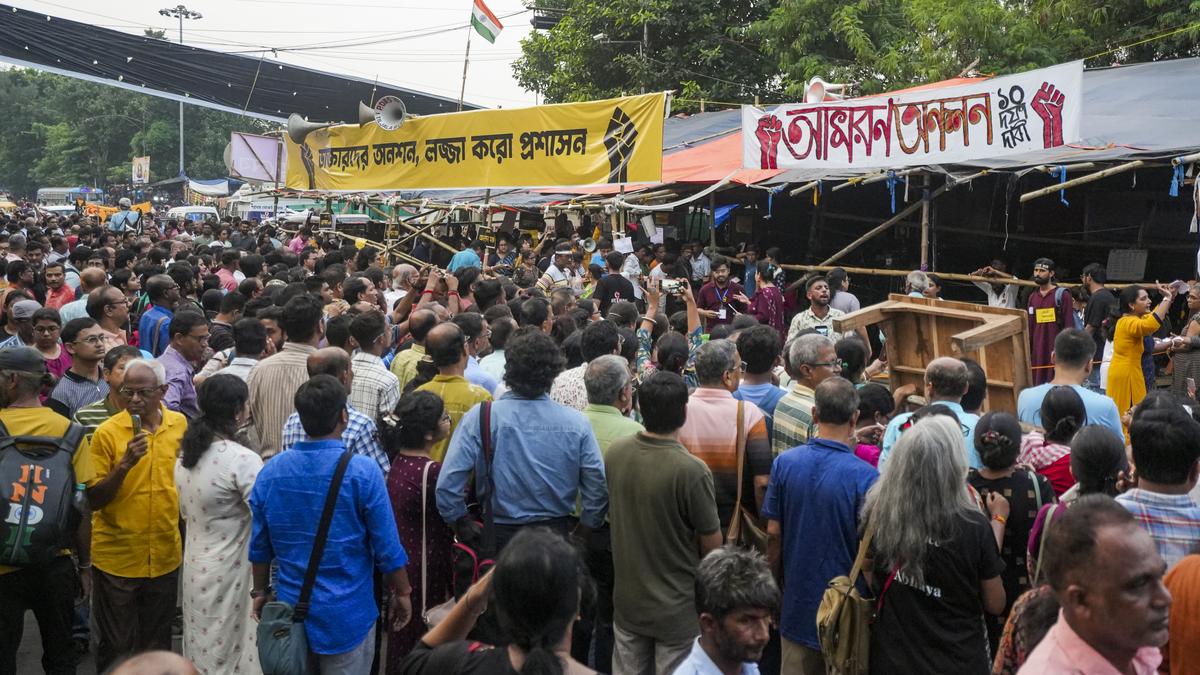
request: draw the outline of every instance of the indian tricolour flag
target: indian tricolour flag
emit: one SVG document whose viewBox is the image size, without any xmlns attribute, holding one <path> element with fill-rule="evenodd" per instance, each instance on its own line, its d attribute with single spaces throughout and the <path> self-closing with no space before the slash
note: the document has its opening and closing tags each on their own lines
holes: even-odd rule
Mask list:
<svg viewBox="0 0 1200 675">
<path fill-rule="evenodd" d="M 482 37 L 493 43 L 503 28 L 499 20 L 488 8 L 482 0 L 474 0 L 472 11 L 471 24 Z"/>
</svg>

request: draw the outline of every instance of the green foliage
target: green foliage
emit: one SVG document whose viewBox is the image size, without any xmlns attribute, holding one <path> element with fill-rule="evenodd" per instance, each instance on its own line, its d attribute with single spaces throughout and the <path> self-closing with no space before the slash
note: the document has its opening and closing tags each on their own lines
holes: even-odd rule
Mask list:
<svg viewBox="0 0 1200 675">
<path fill-rule="evenodd" d="M 856 93 L 874 93 L 954 77 L 975 62 L 980 73 L 1003 74 L 1065 62 L 1116 50 L 1088 62 L 1088 66 L 1155 60 L 1200 54 L 1200 27 L 1123 50 L 1118 48 L 1200 21 L 1200 0 L 777 0 L 767 18 L 754 24 L 750 34 L 763 43 L 764 51 L 777 60 L 789 98 L 800 96 L 808 79 L 817 75 L 828 81 L 853 83 Z"/>
<path fill-rule="evenodd" d="M 105 186 L 129 182 L 132 156 L 150 155 L 152 182 L 178 175 L 178 103 L 118 88 L 25 69 L 0 70 L 0 186 L 19 196 L 33 195 L 39 187 L 77 185 Z M 187 175 L 203 179 L 228 175 L 222 158 L 232 130 L 259 133 L 272 127 L 263 121 L 185 104 L 185 154 Z"/>
<path fill-rule="evenodd" d="M 535 31 L 522 41 L 523 54 L 512 67 L 519 84 L 542 95 L 547 102 L 583 101 L 645 91 L 676 90 L 685 98 L 748 103 L 757 95 L 767 98 L 779 95 L 775 60 L 765 56 L 746 31 L 751 24 L 767 17 L 768 2 L 759 0 L 559 0 L 568 8 L 559 24 L 549 31 Z M 641 49 L 644 25 L 648 33 L 645 50 Z M 606 37 L 602 40 L 593 39 L 598 33 Z"/>
</svg>

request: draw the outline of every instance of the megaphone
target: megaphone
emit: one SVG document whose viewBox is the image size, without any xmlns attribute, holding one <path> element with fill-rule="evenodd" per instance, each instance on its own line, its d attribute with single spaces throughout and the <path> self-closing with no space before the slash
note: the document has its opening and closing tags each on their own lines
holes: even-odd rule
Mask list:
<svg viewBox="0 0 1200 675">
<path fill-rule="evenodd" d="M 597 247 L 597 244 L 595 240 L 591 238 L 584 238 L 586 239 L 579 240 L 579 244 L 584 251 L 588 253 L 591 253 L 595 251 Z"/>
<path fill-rule="evenodd" d="M 367 124 L 374 121 L 384 130 L 393 131 L 401 127 L 407 117 L 406 107 L 401 99 L 393 96 L 384 96 L 375 102 L 373 107 L 360 102 L 358 120 L 360 125 Z"/>
<path fill-rule="evenodd" d="M 314 131 L 330 127 L 338 124 L 337 122 L 321 123 L 310 122 L 306 120 L 297 113 L 293 113 L 289 116 L 286 128 L 286 133 L 291 140 L 298 145 L 303 145 L 307 136 Z"/>
<path fill-rule="evenodd" d="M 804 99 L 805 103 L 821 103 L 828 97 L 837 100 L 843 99 L 847 85 L 827 83 L 819 77 L 813 77 L 808 82 L 806 86 Z"/>
</svg>

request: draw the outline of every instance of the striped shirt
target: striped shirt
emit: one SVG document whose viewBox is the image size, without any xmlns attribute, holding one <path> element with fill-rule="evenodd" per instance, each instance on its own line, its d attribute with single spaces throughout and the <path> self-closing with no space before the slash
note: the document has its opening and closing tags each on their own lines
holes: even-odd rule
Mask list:
<svg viewBox="0 0 1200 675">
<path fill-rule="evenodd" d="M 348 403 L 346 407 L 348 414 L 348 423 L 342 435 L 342 442 L 349 451 L 370 458 L 377 463 L 385 476 L 390 469 L 390 461 L 380 442 L 374 421 L 361 413 Z M 302 425 L 298 413 L 292 413 L 287 419 L 282 435 L 283 450 L 287 451 L 297 443 L 310 440 Z"/>
<path fill-rule="evenodd" d="M 686 422 L 679 430 L 678 439 L 690 453 L 703 461 L 712 472 L 719 518 L 723 529 L 729 526 L 737 497 L 737 467 L 738 463 L 737 412 L 741 405 L 746 437 L 745 451 L 746 455 L 743 476 L 742 505 L 752 514 L 758 515 L 753 477 L 770 475 L 772 457 L 766 427 L 765 415 L 755 405 L 737 401 L 728 390 L 702 387 L 694 391 L 688 401 Z"/>
<path fill-rule="evenodd" d="M 1138 522 L 1151 536 L 1162 558 L 1170 568 L 1200 546 L 1200 509 L 1187 494 L 1168 495 L 1135 488 L 1117 496 L 1116 500 L 1130 512 Z"/>
<path fill-rule="evenodd" d="M 377 419 L 381 412 L 390 412 L 394 410 L 400 398 L 399 379 L 383 365 L 382 359 L 375 355 L 360 351 L 352 357 L 352 366 L 353 374 L 352 387 L 349 400 L 353 407 L 372 420 Z"/>
<path fill-rule="evenodd" d="M 307 357 L 317 350 L 310 345 L 286 341 L 280 352 L 260 361 L 252 370 L 247 380 L 251 415 L 260 443 L 259 453 L 266 458 L 277 454 L 282 448 L 282 434 L 285 423 L 294 410 L 294 397 L 300 386 L 309 379 L 307 368 Z"/>
<path fill-rule="evenodd" d="M 71 370 L 67 370 L 54 388 L 46 404 L 50 408 L 67 419 L 71 419 L 80 408 L 96 401 L 106 398 L 109 392 L 109 387 L 105 379 L 101 377 L 94 381 L 75 373 Z"/>
<path fill-rule="evenodd" d="M 79 408 L 74 415 L 74 421 L 82 426 L 86 436 L 89 440 L 99 426 L 111 417 L 122 410 L 111 405 L 107 394 L 104 398 Z"/>
<path fill-rule="evenodd" d="M 815 405 L 813 389 L 793 381 L 791 390 L 777 402 L 773 415 L 772 444 L 773 455 L 777 456 L 790 449 L 807 443 L 813 428 L 812 410 Z"/>
</svg>

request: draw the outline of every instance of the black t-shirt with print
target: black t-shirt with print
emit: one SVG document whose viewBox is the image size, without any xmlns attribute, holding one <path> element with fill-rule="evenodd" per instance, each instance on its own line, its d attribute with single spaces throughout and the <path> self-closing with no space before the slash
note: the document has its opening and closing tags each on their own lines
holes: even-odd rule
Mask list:
<svg viewBox="0 0 1200 675">
<path fill-rule="evenodd" d="M 981 581 L 997 577 L 1004 569 L 988 519 L 982 512 L 974 511 L 957 520 L 951 537 L 937 544 L 928 544 L 924 566 L 924 583 L 918 588 L 902 574 L 898 575 L 883 595 L 881 608 L 870 634 L 870 673 L 882 675 L 907 674 L 987 675 L 991 665 L 983 619 Z M 879 568 L 881 561 L 876 557 L 875 582 L 881 588 L 891 570 Z"/>
<path fill-rule="evenodd" d="M 596 290 L 593 296 L 599 303 L 599 309 L 602 317 L 606 317 L 609 308 L 613 302 L 624 300 L 625 301 L 635 301 L 634 289 L 632 282 L 621 274 L 615 274 L 610 272 L 597 283 Z"/>
<path fill-rule="evenodd" d="M 401 675 L 516 675 L 509 660 L 507 649 L 494 647 L 477 642 L 457 641 L 431 648 L 422 641 L 410 653 L 401 664 Z"/>
</svg>

